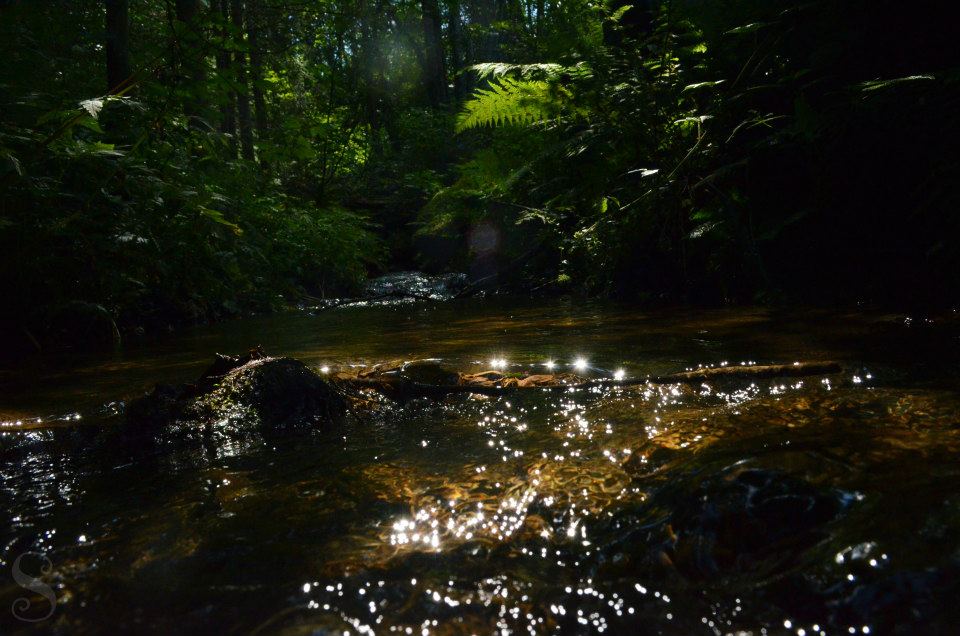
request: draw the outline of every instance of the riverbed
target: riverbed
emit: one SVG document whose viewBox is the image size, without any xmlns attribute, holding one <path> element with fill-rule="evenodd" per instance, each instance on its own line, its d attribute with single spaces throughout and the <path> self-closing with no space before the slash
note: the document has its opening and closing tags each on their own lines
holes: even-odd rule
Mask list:
<svg viewBox="0 0 960 636">
<path fill-rule="evenodd" d="M 0 496 L 6 516 L 1 527 L 0 633 L 446 634 L 501 633 L 757 634 L 949 633 L 960 616 L 954 600 L 960 590 L 960 398 L 958 392 L 958 330 L 948 321 L 857 311 L 674 308 L 655 311 L 592 301 L 491 298 L 306 309 L 201 328 L 107 354 L 49 354 L 0 370 Z M 462 372 L 570 370 L 593 377 L 644 377 L 712 365 L 836 360 L 845 371 L 825 377 L 733 381 L 689 387 L 666 385 L 410 402 L 356 415 L 340 428 L 266 439 L 194 441 L 118 446 L 106 440 L 122 423 L 125 404 L 158 382 L 189 382 L 209 364 L 214 353 L 240 353 L 259 344 L 271 355 L 291 355 L 323 373 L 395 360 L 431 359 Z M 55 603 L 11 575 L 19 556 L 19 568 L 47 585 Z"/>
</svg>

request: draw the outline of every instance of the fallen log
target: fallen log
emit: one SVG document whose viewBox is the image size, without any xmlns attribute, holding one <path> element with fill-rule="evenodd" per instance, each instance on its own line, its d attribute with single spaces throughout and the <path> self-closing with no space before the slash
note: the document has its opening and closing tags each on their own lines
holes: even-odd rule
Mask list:
<svg viewBox="0 0 960 636">
<path fill-rule="evenodd" d="M 842 366 L 836 362 L 797 362 L 787 365 L 754 365 L 711 367 L 665 375 L 618 379 L 613 378 L 590 380 L 569 374 L 553 375 L 534 375 L 518 378 L 491 371 L 477 374 L 461 375 L 457 384 L 435 384 L 420 382 L 398 374 L 349 378 L 340 377 L 338 380 L 352 387 L 374 389 L 394 399 L 408 399 L 414 397 L 441 397 L 451 394 L 505 395 L 525 390 L 537 389 L 551 391 L 560 391 L 644 385 L 691 384 L 739 379 L 766 379 L 780 377 L 801 377 L 842 372 Z"/>
<path fill-rule="evenodd" d="M 650 379 L 651 383 L 659 384 L 670 383 L 682 383 L 689 384 L 712 380 L 733 378 L 740 379 L 760 379 L 778 377 L 801 377 L 815 375 L 822 375 L 841 372 L 842 367 L 839 363 L 830 361 L 818 361 L 816 362 L 796 362 L 785 365 L 747 365 L 701 368 L 694 370 L 677 373 Z"/>
</svg>

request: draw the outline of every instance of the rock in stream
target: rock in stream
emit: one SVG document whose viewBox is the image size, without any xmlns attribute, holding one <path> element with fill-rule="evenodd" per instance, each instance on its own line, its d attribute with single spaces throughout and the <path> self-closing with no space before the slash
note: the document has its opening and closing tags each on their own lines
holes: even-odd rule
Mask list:
<svg viewBox="0 0 960 636">
<path fill-rule="evenodd" d="M 297 359 L 268 357 L 255 350 L 240 359 L 221 355 L 196 383 L 178 386 L 158 385 L 150 395 L 132 403 L 126 416 L 131 425 L 159 425 L 176 422 L 187 422 L 216 427 L 254 428 L 262 432 L 278 432 L 286 430 L 322 427 L 344 415 L 348 404 L 334 383 L 320 376 Z"/>
</svg>

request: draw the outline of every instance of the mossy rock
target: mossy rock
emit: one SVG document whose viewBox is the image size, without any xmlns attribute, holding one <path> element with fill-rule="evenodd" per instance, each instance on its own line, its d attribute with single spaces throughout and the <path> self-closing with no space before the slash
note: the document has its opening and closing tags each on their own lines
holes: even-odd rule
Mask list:
<svg viewBox="0 0 960 636">
<path fill-rule="evenodd" d="M 262 432 L 275 432 L 323 427 L 343 416 L 347 408 L 346 400 L 335 383 L 323 378 L 295 359 L 253 356 L 236 360 L 237 366 L 233 368 L 223 364 L 224 357 L 219 357 L 213 367 L 194 384 L 181 387 L 158 387 L 148 396 L 133 403 L 128 411 L 128 420 L 135 424 L 193 423 L 241 431 L 253 427 Z"/>
<path fill-rule="evenodd" d="M 226 373 L 212 391 L 195 399 L 186 410 L 187 414 L 214 424 L 240 415 L 256 417 L 262 427 L 274 430 L 311 427 L 331 421 L 342 416 L 346 410 L 346 401 L 334 385 L 307 368 L 302 362 L 291 358 L 261 358 L 247 363 Z"/>
</svg>

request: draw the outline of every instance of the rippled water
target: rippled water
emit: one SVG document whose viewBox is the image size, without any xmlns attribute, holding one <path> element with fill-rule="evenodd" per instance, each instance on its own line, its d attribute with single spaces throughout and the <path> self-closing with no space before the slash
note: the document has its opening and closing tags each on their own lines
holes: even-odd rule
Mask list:
<svg viewBox="0 0 960 636">
<path fill-rule="evenodd" d="M 957 393 L 958 331 L 949 325 L 893 316 L 753 310 L 644 312 L 614 305 L 486 300 L 296 313 L 221 325 L 115 355 L 38 360 L 1 375 L 0 499 L 8 516 L 0 530 L 0 633 L 484 633 L 775 634 L 954 633 L 960 584 L 960 398 Z M 594 376 L 668 373 L 700 364 L 836 359 L 845 364 L 844 373 L 826 378 L 729 382 L 699 387 L 659 386 L 418 403 L 359 414 L 337 430 L 267 439 L 128 437 L 103 405 L 141 391 L 157 380 L 184 381 L 196 376 L 215 351 L 237 352 L 257 343 L 320 368 L 435 356 L 454 369 L 479 372 L 501 358 L 514 371 L 585 360 Z M 14 562 L 25 551 L 45 554 L 51 570 L 41 579 L 58 598 L 54 611 L 42 595 L 29 594 L 13 577 Z M 19 564 L 33 576 L 44 563 L 32 555 Z M 38 622 L 21 622 L 10 608 L 20 596 L 31 602 L 15 614 Z M 41 429 L 18 430 L 39 418 Z"/>
</svg>

